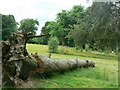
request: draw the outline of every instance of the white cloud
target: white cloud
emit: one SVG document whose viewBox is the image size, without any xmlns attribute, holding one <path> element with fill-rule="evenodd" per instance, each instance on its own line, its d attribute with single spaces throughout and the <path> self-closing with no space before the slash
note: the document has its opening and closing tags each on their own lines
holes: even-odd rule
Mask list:
<svg viewBox="0 0 120 90">
<path fill-rule="evenodd" d="M 89 4 L 86 3 L 86 0 L 0 0 L 0 13 L 5 14 L 10 14 L 14 15 L 17 22 L 20 22 L 22 19 L 27 18 L 31 18 L 38 19 L 40 24 L 39 30 L 40 28 L 41 30 L 41 28 L 44 24 L 47 21 L 54 20 L 56 18 L 56 14 L 62 10 L 68 10 L 72 8 L 74 4 L 75 5 L 80 5 L 80 4 L 84 6 L 88 6 Z"/>
</svg>

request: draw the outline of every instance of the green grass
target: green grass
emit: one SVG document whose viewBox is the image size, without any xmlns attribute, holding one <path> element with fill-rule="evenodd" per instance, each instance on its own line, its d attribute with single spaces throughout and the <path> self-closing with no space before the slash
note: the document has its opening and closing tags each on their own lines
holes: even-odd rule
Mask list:
<svg viewBox="0 0 120 90">
<path fill-rule="evenodd" d="M 118 86 L 118 66 L 117 55 L 113 54 L 101 54 L 97 52 L 82 52 L 73 48 L 59 46 L 58 52 L 56 54 L 52 54 L 52 58 L 56 58 L 60 60 L 61 59 L 71 59 L 73 58 L 86 59 L 95 61 L 96 65 L 96 67 L 95 68 L 91 68 L 77 69 L 72 71 L 68 71 L 62 74 L 58 74 L 51 75 L 51 77 L 44 79 L 43 79 L 39 77 L 32 78 L 37 81 L 37 87 L 44 88 L 117 88 Z M 46 55 L 48 54 L 48 46 L 44 45 L 31 44 L 27 44 L 27 48 L 30 54 L 31 53 L 36 53 Z"/>
</svg>

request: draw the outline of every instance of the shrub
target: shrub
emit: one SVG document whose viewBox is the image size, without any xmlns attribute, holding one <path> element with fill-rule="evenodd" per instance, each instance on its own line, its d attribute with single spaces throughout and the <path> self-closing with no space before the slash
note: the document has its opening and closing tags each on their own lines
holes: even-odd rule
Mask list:
<svg viewBox="0 0 120 90">
<path fill-rule="evenodd" d="M 58 47 L 59 43 L 59 41 L 57 37 L 51 37 L 48 42 L 49 49 L 49 53 L 50 52 L 52 53 L 57 52 Z"/>
</svg>

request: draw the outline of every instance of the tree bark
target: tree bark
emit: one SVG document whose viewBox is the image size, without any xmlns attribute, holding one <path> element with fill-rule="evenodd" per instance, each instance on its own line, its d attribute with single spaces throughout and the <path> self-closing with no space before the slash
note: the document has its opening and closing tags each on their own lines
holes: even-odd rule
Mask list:
<svg viewBox="0 0 120 90">
<path fill-rule="evenodd" d="M 49 74 L 52 73 L 58 72 L 62 72 L 70 70 L 77 68 L 84 68 L 91 67 L 95 67 L 95 62 L 90 60 L 80 60 L 76 59 L 68 60 L 60 60 L 52 59 L 48 57 L 40 55 L 39 56 L 36 52 L 36 54 L 32 54 L 32 55 L 37 61 L 38 63 L 39 61 L 38 66 L 42 66 L 43 67 L 39 67 L 37 72 L 41 74 L 42 73 L 46 74 L 49 73 Z"/>
<path fill-rule="evenodd" d="M 2 45 L 2 86 L 14 87 L 17 86 L 19 81 L 16 80 L 27 80 L 27 79 L 29 75 L 30 71 L 36 68 L 37 68 L 37 63 L 35 59 L 29 55 L 29 54 L 26 49 L 26 43 L 27 37 L 25 35 L 19 33 L 13 34 L 8 40 L 0 42 Z"/>
</svg>

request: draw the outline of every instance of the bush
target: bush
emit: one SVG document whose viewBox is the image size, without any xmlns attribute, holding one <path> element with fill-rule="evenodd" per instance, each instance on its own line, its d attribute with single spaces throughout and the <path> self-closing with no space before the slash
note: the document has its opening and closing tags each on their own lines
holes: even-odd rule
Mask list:
<svg viewBox="0 0 120 90">
<path fill-rule="evenodd" d="M 31 38 L 33 39 L 29 39 L 27 43 L 35 44 L 39 44 L 38 41 L 38 39 L 36 38 Z"/>
<path fill-rule="evenodd" d="M 48 42 L 49 49 L 49 53 L 50 52 L 52 53 L 57 52 L 58 47 L 59 43 L 59 41 L 57 37 L 51 37 Z"/>
</svg>

